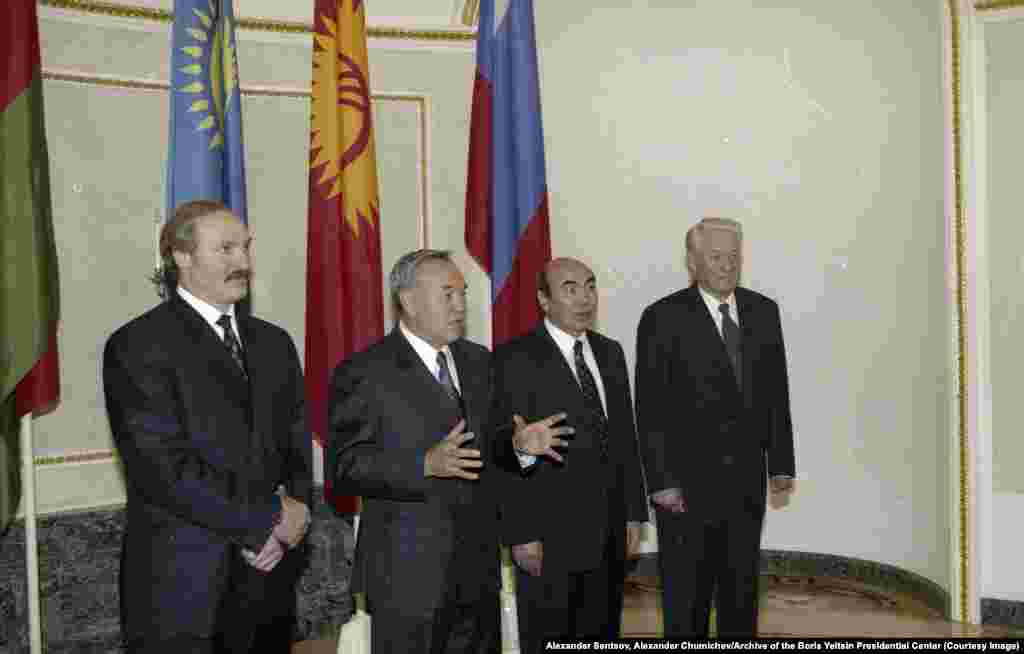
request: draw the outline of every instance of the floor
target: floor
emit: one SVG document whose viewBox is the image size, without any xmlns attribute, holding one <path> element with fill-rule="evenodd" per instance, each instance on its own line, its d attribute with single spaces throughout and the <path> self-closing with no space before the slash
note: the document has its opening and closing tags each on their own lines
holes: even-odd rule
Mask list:
<svg viewBox="0 0 1024 654">
<path fill-rule="evenodd" d="M 1022 635 L 1004 627 L 967 625 L 945 621 L 939 612 L 910 597 L 884 593 L 852 581 L 821 577 L 764 577 L 764 592 L 759 619 L 759 635 L 763 637 L 906 637 L 929 638 L 960 637 L 1009 637 Z M 660 601 L 656 578 L 632 577 L 627 581 L 623 617 L 623 636 L 655 637 L 661 634 Z"/>
<path fill-rule="evenodd" d="M 1024 633 L 999 626 L 978 626 L 945 621 L 939 612 L 908 596 L 884 592 L 847 580 L 824 577 L 788 577 L 768 576 L 762 578 L 764 597 L 760 611 L 759 632 L 760 637 L 838 637 L 991 638 L 1024 637 Z M 662 623 L 657 577 L 637 576 L 628 578 L 624 599 L 623 622 L 623 637 L 657 637 L 661 635 Z M 335 654 L 336 640 L 298 642 L 292 654 Z"/>
</svg>

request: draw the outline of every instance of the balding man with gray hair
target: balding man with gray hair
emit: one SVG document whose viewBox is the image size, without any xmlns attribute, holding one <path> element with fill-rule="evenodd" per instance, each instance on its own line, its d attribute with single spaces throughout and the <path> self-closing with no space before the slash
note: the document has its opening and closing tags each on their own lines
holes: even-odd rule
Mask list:
<svg viewBox="0 0 1024 654">
<path fill-rule="evenodd" d="M 714 596 L 719 636 L 750 637 L 756 636 L 760 538 L 766 503 L 766 483 L 779 495 L 792 492 L 795 467 L 786 360 L 778 305 L 773 300 L 738 285 L 742 266 L 742 228 L 738 221 L 714 217 L 701 220 L 686 233 L 686 261 L 692 285 L 655 302 L 643 312 L 638 329 L 635 383 L 639 442 L 657 520 L 665 637 L 707 637 L 711 603 Z"/>
</svg>

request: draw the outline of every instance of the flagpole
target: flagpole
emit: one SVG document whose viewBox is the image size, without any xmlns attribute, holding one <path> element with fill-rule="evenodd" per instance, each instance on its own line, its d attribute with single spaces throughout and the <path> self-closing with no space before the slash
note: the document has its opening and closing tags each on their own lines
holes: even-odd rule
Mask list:
<svg viewBox="0 0 1024 654">
<path fill-rule="evenodd" d="M 156 269 L 160 269 L 163 263 L 160 251 L 160 239 L 163 222 L 163 217 L 160 209 L 158 207 L 154 213 L 154 245 L 155 267 Z"/>
<path fill-rule="evenodd" d="M 27 586 L 27 600 L 29 611 L 30 654 L 43 654 L 42 644 L 40 610 L 38 553 L 38 544 L 36 524 L 35 476 L 32 430 L 33 416 L 31 411 L 21 417 L 20 429 L 25 530 Z"/>
</svg>

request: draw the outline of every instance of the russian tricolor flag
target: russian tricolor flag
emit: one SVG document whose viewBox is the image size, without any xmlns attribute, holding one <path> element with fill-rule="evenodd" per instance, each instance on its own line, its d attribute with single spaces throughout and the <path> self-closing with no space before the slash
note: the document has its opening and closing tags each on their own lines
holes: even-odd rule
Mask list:
<svg viewBox="0 0 1024 654">
<path fill-rule="evenodd" d="M 550 235 L 538 71 L 532 0 L 503 0 L 496 9 L 495 0 L 481 0 L 470 138 L 465 233 L 467 249 L 492 279 L 492 343 L 496 345 L 530 330 L 541 317 L 536 295 L 536 275 L 551 258 Z"/>
</svg>

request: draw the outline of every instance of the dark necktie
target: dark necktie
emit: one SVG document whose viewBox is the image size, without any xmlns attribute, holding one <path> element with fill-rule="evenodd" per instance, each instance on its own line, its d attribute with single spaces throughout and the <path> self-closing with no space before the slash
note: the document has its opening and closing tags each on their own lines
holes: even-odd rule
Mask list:
<svg viewBox="0 0 1024 654">
<path fill-rule="evenodd" d="M 728 303 L 723 303 L 719 305 L 719 310 L 722 315 L 722 335 L 726 350 L 729 357 L 738 386 L 742 386 L 742 371 L 740 351 L 742 338 L 740 330 L 738 326 L 731 317 Z"/>
<path fill-rule="evenodd" d="M 594 423 L 603 455 L 607 455 L 608 447 L 608 438 L 606 416 L 601 401 L 598 388 L 595 380 L 583 356 L 583 344 L 582 340 L 576 340 L 574 346 L 574 360 L 577 376 L 586 405 L 594 419 Z"/>
<path fill-rule="evenodd" d="M 242 349 L 232 327 L 232 320 L 229 314 L 224 314 L 217 320 L 217 324 L 222 327 L 224 333 L 223 338 L 223 343 L 238 366 L 243 375 L 247 377 L 246 369 L 243 357 Z"/>
<path fill-rule="evenodd" d="M 437 378 L 439 382 L 451 399 L 454 400 L 459 407 L 461 412 L 464 414 L 461 396 L 456 387 L 451 376 L 447 358 L 444 352 L 440 351 L 437 354 L 438 374 Z"/>
</svg>

